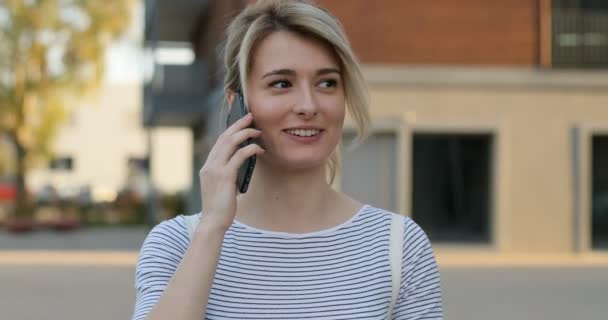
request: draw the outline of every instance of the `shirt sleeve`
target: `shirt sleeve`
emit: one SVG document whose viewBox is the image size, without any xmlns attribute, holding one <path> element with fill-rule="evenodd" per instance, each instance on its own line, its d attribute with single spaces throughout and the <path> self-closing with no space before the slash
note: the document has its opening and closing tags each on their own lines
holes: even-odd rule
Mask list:
<svg viewBox="0 0 608 320">
<path fill-rule="evenodd" d="M 405 218 L 405 227 L 403 247 L 402 269 L 400 293 L 395 307 L 393 311 L 392 319 L 403 320 L 436 319 L 443 319 L 443 314 L 442 297 L 439 272 L 431 245 L 430 241 L 425 233 L 414 221 L 409 218 Z"/>
<path fill-rule="evenodd" d="M 189 241 L 185 224 L 182 216 L 162 222 L 151 230 L 144 241 L 138 257 L 135 273 L 135 291 L 136 295 L 134 311 L 132 318 L 134 320 L 145 319 L 148 314 L 156 304 L 170 281 L 185 253 L 189 245 Z"/>
</svg>

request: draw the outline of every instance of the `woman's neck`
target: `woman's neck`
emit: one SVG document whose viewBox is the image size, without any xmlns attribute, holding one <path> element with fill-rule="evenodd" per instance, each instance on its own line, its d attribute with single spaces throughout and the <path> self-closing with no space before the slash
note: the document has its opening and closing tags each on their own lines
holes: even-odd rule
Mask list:
<svg viewBox="0 0 608 320">
<path fill-rule="evenodd" d="M 262 229 L 300 233 L 322 229 L 327 226 L 342 222 L 343 217 L 335 214 L 336 208 L 344 198 L 326 182 L 326 174 L 325 167 L 317 167 L 304 170 L 279 170 L 270 167 L 264 163 L 257 163 L 255 171 L 247 193 L 239 196 L 238 200 L 237 219 L 241 222 Z"/>
</svg>

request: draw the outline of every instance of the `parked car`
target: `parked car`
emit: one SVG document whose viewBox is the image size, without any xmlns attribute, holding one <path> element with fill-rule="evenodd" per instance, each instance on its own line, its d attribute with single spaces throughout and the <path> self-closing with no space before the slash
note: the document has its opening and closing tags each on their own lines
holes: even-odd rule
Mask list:
<svg viewBox="0 0 608 320">
<path fill-rule="evenodd" d="M 11 184 L 5 183 L 0 183 L 0 203 L 14 203 L 16 196 L 16 191 L 15 187 Z"/>
<path fill-rule="evenodd" d="M 13 185 L 4 183 L 0 183 L 0 224 L 1 226 L 8 217 L 11 210 L 14 204 L 16 195 L 16 191 Z"/>
</svg>

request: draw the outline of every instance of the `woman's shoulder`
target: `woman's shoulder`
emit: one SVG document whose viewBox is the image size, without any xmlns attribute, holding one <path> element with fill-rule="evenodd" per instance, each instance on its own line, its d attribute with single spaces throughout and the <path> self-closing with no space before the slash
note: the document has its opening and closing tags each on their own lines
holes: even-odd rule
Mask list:
<svg viewBox="0 0 608 320">
<path fill-rule="evenodd" d="M 181 234 L 186 232 L 185 215 L 180 214 L 172 218 L 164 220 L 159 223 L 151 229 L 150 234 L 155 233 Z"/>
<path fill-rule="evenodd" d="M 135 284 L 137 288 L 149 288 L 151 287 L 164 290 L 173 273 L 177 268 L 187 249 L 189 244 L 183 215 L 180 215 L 173 218 L 162 221 L 152 228 L 144 241 L 140 250 L 136 267 L 135 278 Z"/>
<path fill-rule="evenodd" d="M 173 250 L 181 251 L 185 252 L 189 244 L 188 234 L 185 221 L 185 215 L 177 215 L 179 216 L 162 221 L 152 228 L 146 237 L 142 246 L 142 250 L 147 249 L 153 249 L 157 250 L 165 248 L 170 248 Z"/>
<path fill-rule="evenodd" d="M 370 205 L 366 205 L 366 212 L 371 215 L 374 215 L 379 218 L 383 218 L 388 220 L 396 217 L 404 226 L 404 241 L 407 243 L 413 243 L 420 244 L 424 246 L 428 245 L 430 242 L 426 233 L 421 226 L 418 225 L 411 217 L 385 209 L 376 207 Z"/>
<path fill-rule="evenodd" d="M 386 209 L 367 204 L 363 205 L 363 213 L 368 216 L 373 216 L 376 218 L 391 219 L 395 217 L 407 226 L 411 224 L 415 224 L 411 218 L 403 214 L 399 213 Z"/>
</svg>

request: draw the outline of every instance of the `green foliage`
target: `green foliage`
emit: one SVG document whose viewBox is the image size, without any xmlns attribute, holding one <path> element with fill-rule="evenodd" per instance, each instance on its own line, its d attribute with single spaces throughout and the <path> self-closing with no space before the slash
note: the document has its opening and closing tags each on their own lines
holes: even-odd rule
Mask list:
<svg viewBox="0 0 608 320">
<path fill-rule="evenodd" d="M 111 42 L 125 30 L 130 21 L 134 0 L 0 0 L 0 135 L 7 135 L 17 150 L 17 176 L 24 176 L 27 169 L 52 155 L 51 144 L 61 125 L 69 114 L 74 98 L 90 92 L 98 87 L 103 77 L 104 51 Z"/>
</svg>

